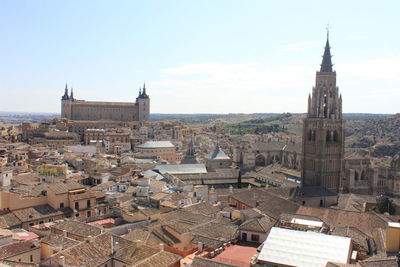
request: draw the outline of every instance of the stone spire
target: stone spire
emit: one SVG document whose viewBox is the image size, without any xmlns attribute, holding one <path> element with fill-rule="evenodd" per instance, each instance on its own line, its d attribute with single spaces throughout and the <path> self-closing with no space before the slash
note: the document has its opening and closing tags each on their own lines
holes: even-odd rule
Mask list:
<svg viewBox="0 0 400 267">
<path fill-rule="evenodd" d="M 73 89 L 71 86 L 70 100 L 74 100 L 74 96 Z"/>
<path fill-rule="evenodd" d="M 149 97 L 146 92 L 146 90 L 145 83 L 144 83 L 142 91 L 139 91 L 139 97 L 137 98 L 149 98 Z"/>
<path fill-rule="evenodd" d="M 68 91 L 67 83 L 66 85 L 64 95 L 62 96 L 62 100 L 69 100 Z"/>
<path fill-rule="evenodd" d="M 139 93 L 138 97 L 140 98 L 142 94 L 142 90 L 140 86 L 139 89 Z"/>
<path fill-rule="evenodd" d="M 322 61 L 320 72 L 333 72 L 332 66 L 333 66 L 331 58 L 332 57 L 330 52 L 329 39 L 329 30 L 327 33 L 327 38 L 326 42 L 325 49 Z"/>
<path fill-rule="evenodd" d="M 146 93 L 146 89 L 145 84 L 144 82 L 143 89 L 143 95 L 146 96 L 147 94 Z"/>
<path fill-rule="evenodd" d="M 182 159 L 181 164 L 197 164 L 198 162 L 196 158 L 196 152 L 194 144 L 192 139 L 191 139 L 188 145 L 188 149 L 184 158 Z"/>
</svg>

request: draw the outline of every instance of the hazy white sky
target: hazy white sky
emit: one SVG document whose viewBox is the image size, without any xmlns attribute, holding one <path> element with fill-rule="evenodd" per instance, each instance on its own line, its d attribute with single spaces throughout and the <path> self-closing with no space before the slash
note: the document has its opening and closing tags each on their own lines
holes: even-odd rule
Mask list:
<svg viewBox="0 0 400 267">
<path fill-rule="evenodd" d="M 0 111 L 60 112 L 60 99 L 66 83 L 74 88 L 76 98 L 88 100 L 121 101 L 134 101 L 144 80 L 151 99 L 151 113 L 234 113 L 273 112 L 305 112 L 307 99 L 315 80 L 315 72 L 319 67 L 326 37 L 325 28 L 327 23 L 331 25 L 331 41 L 334 67 L 337 72 L 339 88 L 343 95 L 344 112 L 400 113 L 400 38 L 398 33 L 400 1 L 270 1 L 260 0 L 236 1 L 232 0 L 174 1 L 167 0 L 151 1 L 27 1 L 3 0 L 0 6 Z"/>
</svg>

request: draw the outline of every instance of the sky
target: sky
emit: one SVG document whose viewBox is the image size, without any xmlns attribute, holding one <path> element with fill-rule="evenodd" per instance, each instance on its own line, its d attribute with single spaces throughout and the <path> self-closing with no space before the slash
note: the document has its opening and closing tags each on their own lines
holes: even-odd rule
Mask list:
<svg viewBox="0 0 400 267">
<path fill-rule="evenodd" d="M 120 1 L 1 0 L 0 8 L 0 111 L 41 112 L 60 112 L 60 100 L 66 84 L 74 89 L 75 98 L 85 100 L 134 102 L 144 81 L 151 100 L 151 113 L 255 113 L 306 112 L 307 98 L 313 87 L 326 39 L 326 28 L 329 24 L 332 59 L 337 75 L 337 84 L 343 96 L 343 110 L 347 113 L 400 113 L 400 37 L 398 33 L 400 1 L 333 1 L 203 0 L 139 0 Z"/>
</svg>

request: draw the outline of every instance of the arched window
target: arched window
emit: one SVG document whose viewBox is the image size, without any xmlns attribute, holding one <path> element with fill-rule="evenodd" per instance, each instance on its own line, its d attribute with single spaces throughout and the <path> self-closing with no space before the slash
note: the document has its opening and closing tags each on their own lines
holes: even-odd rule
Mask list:
<svg viewBox="0 0 400 267">
<path fill-rule="evenodd" d="M 359 179 L 359 175 L 357 171 L 355 171 L 355 176 L 354 177 L 356 178 L 353 178 L 357 181 Z"/>
<path fill-rule="evenodd" d="M 315 141 L 315 131 L 313 130 L 309 130 L 308 135 L 308 140 L 311 141 Z"/>
<path fill-rule="evenodd" d="M 327 131 L 326 134 L 326 142 L 331 142 L 332 140 L 332 132 L 331 131 Z"/>
<path fill-rule="evenodd" d="M 338 132 L 335 130 L 333 133 L 333 140 L 334 142 L 338 142 L 339 141 Z"/>
</svg>

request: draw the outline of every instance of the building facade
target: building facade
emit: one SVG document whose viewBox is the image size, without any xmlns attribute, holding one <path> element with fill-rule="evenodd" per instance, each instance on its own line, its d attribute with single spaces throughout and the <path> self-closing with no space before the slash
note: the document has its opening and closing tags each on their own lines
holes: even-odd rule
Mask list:
<svg viewBox="0 0 400 267">
<path fill-rule="evenodd" d="M 93 121 L 106 120 L 130 122 L 133 121 L 146 121 L 149 119 L 150 109 L 150 99 L 146 92 L 146 88 L 144 84 L 143 89 L 139 89 L 139 94 L 135 102 L 103 102 L 79 100 L 75 99 L 73 93 L 73 89 L 71 89 L 71 93 L 69 94 L 67 85 L 64 94 L 61 99 L 61 117 L 71 120 L 78 120 Z"/>
<path fill-rule="evenodd" d="M 148 141 L 144 143 L 136 146 L 135 147 L 136 154 L 134 155 L 139 158 L 151 158 L 156 157 L 167 161 L 171 163 L 179 162 L 182 158 L 182 154 L 177 152 L 176 146 L 169 141 Z"/>
<path fill-rule="evenodd" d="M 308 102 L 308 112 L 303 124 L 303 160 L 301 176 L 302 176 L 302 186 L 320 186 L 335 192 L 339 191 L 342 172 L 344 153 L 344 131 L 342 115 L 342 98 L 336 83 L 336 73 L 332 67 L 329 38 L 327 38 L 324 54 L 320 70 L 316 74 L 316 83 L 312 90 L 312 95 L 309 95 Z"/>
</svg>

